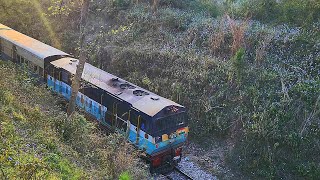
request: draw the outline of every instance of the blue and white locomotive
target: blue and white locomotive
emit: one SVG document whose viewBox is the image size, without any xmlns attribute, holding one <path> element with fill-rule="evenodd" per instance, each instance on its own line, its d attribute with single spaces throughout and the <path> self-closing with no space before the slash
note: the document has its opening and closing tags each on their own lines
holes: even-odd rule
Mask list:
<svg viewBox="0 0 320 180">
<path fill-rule="evenodd" d="M 101 124 L 109 129 L 117 131 L 124 134 L 131 143 L 144 152 L 153 169 L 161 168 L 163 164 L 172 163 L 178 163 L 181 159 L 183 142 L 186 142 L 189 131 L 186 121 L 186 108 L 172 101 L 148 91 L 91 65 L 86 62 L 82 78 L 81 86 L 77 96 L 76 103 L 78 107 L 83 109 Z M 69 100 L 71 96 L 71 87 L 72 79 L 76 71 L 78 60 L 72 57 L 68 54 L 18 32 L 4 25 L 0 24 L 0 53 L 3 59 L 8 59 L 18 64 L 25 64 L 34 74 L 38 74 L 46 83 L 49 88 Z"/>
</svg>

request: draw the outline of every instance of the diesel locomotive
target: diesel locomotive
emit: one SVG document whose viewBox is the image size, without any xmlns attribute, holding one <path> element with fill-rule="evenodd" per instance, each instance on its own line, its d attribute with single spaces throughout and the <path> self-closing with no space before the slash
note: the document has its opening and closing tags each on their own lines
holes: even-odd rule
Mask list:
<svg viewBox="0 0 320 180">
<path fill-rule="evenodd" d="M 162 97 L 93 66 L 86 62 L 82 77 L 81 86 L 76 99 L 77 106 L 83 110 L 105 127 L 123 134 L 134 146 L 143 152 L 149 163 L 152 171 L 161 169 L 167 164 L 175 164 L 181 161 L 182 153 L 182 145 L 186 142 L 189 131 L 187 123 L 186 111 L 185 107 L 170 100 Z M 71 97 L 71 89 L 72 79 L 76 71 L 79 60 L 64 52 L 18 32 L 4 25 L 0 24 L 0 51 L 1 59 L 9 60 L 17 64 L 24 64 L 31 72 L 45 82 L 48 88 L 62 96 L 69 101 Z"/>
</svg>

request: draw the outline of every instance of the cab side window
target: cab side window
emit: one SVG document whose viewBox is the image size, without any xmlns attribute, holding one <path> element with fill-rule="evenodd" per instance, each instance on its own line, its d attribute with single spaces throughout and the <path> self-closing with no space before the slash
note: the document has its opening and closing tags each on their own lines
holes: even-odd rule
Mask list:
<svg viewBox="0 0 320 180">
<path fill-rule="evenodd" d="M 55 69 L 54 70 L 54 77 L 55 79 L 60 80 L 60 76 L 61 72 L 59 70 Z"/>
<path fill-rule="evenodd" d="M 69 79 L 68 73 L 64 71 L 61 72 L 61 77 L 63 82 L 68 83 Z"/>
<path fill-rule="evenodd" d="M 140 118 L 140 126 L 141 130 L 146 131 L 147 127 L 146 120 L 142 118 Z"/>
<path fill-rule="evenodd" d="M 39 67 L 39 75 L 43 76 L 43 68 Z"/>
</svg>

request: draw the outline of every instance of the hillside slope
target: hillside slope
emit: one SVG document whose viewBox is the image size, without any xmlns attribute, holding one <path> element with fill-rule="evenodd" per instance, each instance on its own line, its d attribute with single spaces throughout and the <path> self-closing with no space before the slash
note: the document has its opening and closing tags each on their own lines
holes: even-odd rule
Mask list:
<svg viewBox="0 0 320 180">
<path fill-rule="evenodd" d="M 313 0 L 220 0 L 165 0 L 153 1 L 141 0 L 137 1 L 127 0 L 98 0 L 91 3 L 87 37 L 88 61 L 96 66 L 186 106 L 189 110 L 189 121 L 191 132 L 191 141 L 206 147 L 207 153 L 214 149 L 213 143 L 223 149 L 223 159 L 211 157 L 210 161 L 220 161 L 254 178 L 316 178 L 320 175 L 319 157 L 320 105 L 319 101 L 320 89 L 320 2 Z M 73 1 L 47 1 L 41 3 L 45 19 L 39 15 L 36 9 L 17 8 L 18 10 L 7 8 L 5 13 L 0 15 L 2 20 L 8 25 L 27 34 L 58 47 L 67 52 L 77 55 L 78 45 L 80 4 Z M 12 0 L 14 2 L 29 4 L 21 7 L 33 8 L 33 1 Z M 56 36 L 47 36 L 51 29 Z M 155 9 L 151 2 L 159 2 Z M 17 21 L 20 17 L 24 17 L 22 21 Z M 35 20 L 42 18 L 43 22 Z"/>
<path fill-rule="evenodd" d="M 46 88 L 33 85 L 33 80 L 29 78 L 24 70 L 16 67 L 10 63 L 0 61 L 0 76 L 5 78 L 0 78 L 0 179 L 111 179 L 115 179 L 128 177 L 132 179 L 147 179 L 147 172 L 144 164 L 141 163 L 132 147 L 126 143 L 125 139 L 116 133 L 108 136 L 96 129 L 94 125 L 86 120 L 83 116 L 77 114 L 70 120 L 66 120 L 66 114 L 57 105 L 60 98 L 52 95 Z"/>
</svg>

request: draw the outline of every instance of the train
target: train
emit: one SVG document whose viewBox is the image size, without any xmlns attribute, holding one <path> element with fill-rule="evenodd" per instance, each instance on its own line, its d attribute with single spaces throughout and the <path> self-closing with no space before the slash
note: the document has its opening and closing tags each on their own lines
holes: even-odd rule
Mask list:
<svg viewBox="0 0 320 180">
<path fill-rule="evenodd" d="M 178 164 L 181 160 L 183 146 L 186 142 L 188 138 L 189 130 L 187 118 L 187 110 L 184 106 L 158 95 L 120 78 L 98 68 L 86 62 L 81 81 L 81 86 L 77 95 L 76 102 L 77 107 L 85 111 L 85 113 L 94 119 L 101 125 L 107 129 L 116 131 L 123 134 L 129 142 L 135 146 L 144 156 L 150 165 L 151 172 L 156 172 L 168 167 L 166 165 Z M 79 60 L 75 58 L 71 55 L 28 36 L 21 33 L 7 26 L 0 24 L 0 59 L 10 61 L 18 65 L 22 65 L 26 66 L 31 74 L 39 78 L 50 90 L 63 97 L 66 101 L 70 100 L 72 91 L 71 86 Z"/>
</svg>

